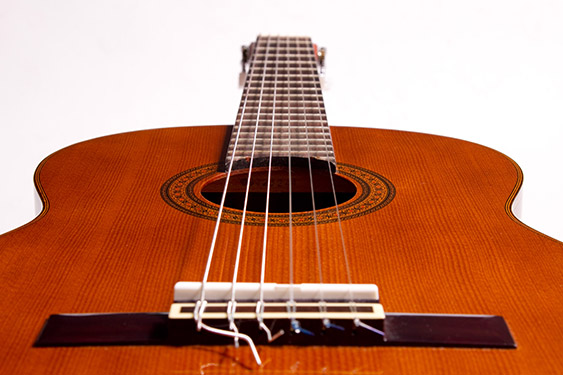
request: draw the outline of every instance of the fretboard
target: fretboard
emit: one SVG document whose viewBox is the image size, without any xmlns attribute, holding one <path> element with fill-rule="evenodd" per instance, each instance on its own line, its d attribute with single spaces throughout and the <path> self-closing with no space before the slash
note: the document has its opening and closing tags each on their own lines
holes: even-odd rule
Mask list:
<svg viewBox="0 0 563 375">
<path fill-rule="evenodd" d="M 318 60 L 315 48 L 310 39 L 305 37 L 280 37 L 260 36 L 250 48 L 247 74 L 236 122 L 231 135 L 226 157 L 227 167 L 234 156 L 233 169 L 248 167 L 248 161 L 252 158 L 256 161 L 254 165 L 263 165 L 271 157 L 279 161 L 292 157 L 320 159 L 335 164 L 334 153 L 323 100 L 318 69 Z"/>
</svg>

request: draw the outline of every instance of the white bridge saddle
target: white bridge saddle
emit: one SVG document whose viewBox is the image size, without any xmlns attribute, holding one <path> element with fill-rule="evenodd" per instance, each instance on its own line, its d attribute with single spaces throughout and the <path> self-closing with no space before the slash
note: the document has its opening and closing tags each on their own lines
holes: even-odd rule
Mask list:
<svg viewBox="0 0 563 375">
<path fill-rule="evenodd" d="M 262 285 L 262 290 L 260 283 L 235 283 L 235 292 L 236 308 L 233 313 L 235 319 L 321 319 L 352 319 L 373 320 L 384 319 L 383 309 L 379 302 L 378 287 L 373 284 L 286 284 L 266 283 Z M 171 308 L 169 318 L 174 319 L 193 319 L 196 306 L 201 297 L 202 291 L 202 282 L 179 282 L 175 285 L 174 302 Z M 205 295 L 206 307 L 201 319 L 227 319 L 228 315 L 229 302 L 232 296 L 233 284 L 228 282 L 207 282 L 205 286 Z M 261 299 L 261 292 L 263 296 L 263 304 L 259 306 Z"/>
</svg>

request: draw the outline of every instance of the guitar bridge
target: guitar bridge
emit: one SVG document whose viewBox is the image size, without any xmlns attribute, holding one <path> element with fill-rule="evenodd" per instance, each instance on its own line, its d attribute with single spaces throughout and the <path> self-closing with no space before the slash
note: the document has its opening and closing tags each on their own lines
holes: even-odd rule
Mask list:
<svg viewBox="0 0 563 375">
<path fill-rule="evenodd" d="M 311 301 L 307 302 L 297 302 L 291 305 L 286 302 L 264 302 L 261 311 L 257 302 L 241 302 L 236 304 L 236 309 L 229 318 L 229 304 L 225 302 L 208 302 L 200 318 L 211 326 L 225 330 L 230 329 L 231 321 L 235 323 L 238 331 L 247 335 L 258 345 L 264 344 L 283 345 L 324 345 L 353 346 L 372 345 L 383 340 L 383 336 L 376 335 L 359 326 L 358 322 L 382 333 L 385 315 L 381 304 L 370 302 L 328 302 Z M 168 317 L 168 332 L 170 341 L 177 345 L 187 345 L 200 343 L 223 345 L 234 342 L 232 337 L 217 335 L 201 330 L 197 330 L 198 320 L 195 315 L 198 304 L 194 302 L 172 304 Z M 265 325 L 272 336 L 266 334 L 260 326 L 259 321 Z"/>
<path fill-rule="evenodd" d="M 177 284 L 175 290 L 175 302 L 168 313 L 125 313 L 63 314 L 50 316 L 34 345 L 41 347 L 97 345 L 230 345 L 234 338 L 204 330 L 198 330 L 198 321 L 206 322 L 221 331 L 230 331 L 233 321 L 238 330 L 259 345 L 384 346 L 515 348 L 515 343 L 503 317 L 491 315 L 473 315 L 384 313 L 378 298 L 376 285 L 316 284 L 300 284 L 292 286 L 293 302 L 289 302 L 290 285 L 282 284 L 263 284 L 264 302 L 260 302 L 259 283 L 237 283 L 235 289 L 237 298 L 236 309 L 229 305 L 232 288 L 232 283 L 206 283 L 206 307 L 201 311 L 201 283 L 181 283 Z M 265 334 L 264 325 L 272 335 Z M 202 314 L 197 320 L 194 312 Z M 355 300 L 349 299 L 351 291 Z"/>
<path fill-rule="evenodd" d="M 378 303 L 378 287 L 373 284 L 326 284 L 222 283 L 179 282 L 175 286 L 174 302 L 169 313 L 169 331 L 173 340 L 179 343 L 185 343 L 187 333 L 196 331 L 217 344 L 234 338 L 237 345 L 239 339 L 244 339 L 254 350 L 254 341 L 261 343 L 305 344 L 310 345 L 317 341 L 320 345 L 328 339 L 327 335 L 332 336 L 335 344 L 342 345 L 350 334 L 360 328 L 369 330 L 383 336 L 383 323 L 385 316 L 382 305 Z"/>
</svg>

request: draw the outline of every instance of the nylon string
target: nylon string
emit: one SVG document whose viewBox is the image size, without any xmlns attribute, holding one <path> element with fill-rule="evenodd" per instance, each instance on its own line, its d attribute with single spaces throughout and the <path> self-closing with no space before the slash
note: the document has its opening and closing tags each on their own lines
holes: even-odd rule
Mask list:
<svg viewBox="0 0 563 375">
<path fill-rule="evenodd" d="M 350 304 L 350 311 L 355 317 L 354 322 L 356 326 L 361 327 L 379 335 L 384 336 L 384 332 L 368 325 L 364 323 L 359 319 L 354 296 L 351 287 L 353 283 L 344 235 L 338 204 L 334 180 L 331 172 L 330 155 L 326 134 L 327 132 L 332 145 L 332 138 L 328 126 L 324 126 L 322 127 L 327 164 L 331 185 L 337 219 L 339 230 L 341 246 L 345 264 L 347 280 L 350 287 L 348 291 Z M 322 110 L 320 105 L 320 101 L 317 100 L 317 107 L 319 119 L 322 123 Z M 330 324 L 327 319 L 326 320 L 324 325 Z M 320 89 L 320 84 L 318 85 Z"/>
<path fill-rule="evenodd" d="M 334 180 L 332 173 L 330 160 L 329 141 L 332 145 L 332 139 L 330 129 L 323 124 L 322 129 L 328 172 L 330 179 L 331 187 L 339 231 L 339 234 L 346 272 L 347 281 L 350 286 L 353 284 L 352 279 L 351 272 L 343 230 L 339 209 L 339 205 L 336 192 Z M 354 296 L 351 287 L 348 292 L 349 296 L 351 312 L 357 316 L 357 311 Z M 320 102 L 317 99 L 317 109 L 320 123 L 322 123 L 322 118 L 323 114 Z M 319 82 L 316 87 L 321 88 Z M 327 132 L 328 134 L 328 140 L 327 137 Z"/>
<path fill-rule="evenodd" d="M 200 297 L 194 309 L 194 319 L 197 323 L 197 331 L 203 329 L 212 333 L 234 338 L 236 347 L 241 339 L 247 342 L 258 365 L 262 363 L 253 340 L 247 335 L 240 333 L 234 323 L 234 312 L 236 308 L 236 304 L 234 303 L 235 285 L 238 268 L 238 260 L 240 256 L 240 246 L 241 240 L 239 237 L 239 246 L 237 252 L 237 263 L 235 267 L 235 274 L 233 278 L 232 293 L 232 297 L 228 304 L 227 312 L 230 323 L 230 331 L 223 329 L 212 327 L 203 322 L 203 316 L 207 303 L 205 296 L 205 288 L 207 283 L 216 243 L 227 192 L 234 162 L 240 134 L 246 112 L 248 97 L 254 72 L 255 64 L 253 63 L 250 67 L 249 76 L 247 80 L 241 114 L 231 158 L 228 169 L 219 209 L 208 256 L 207 262 L 202 281 Z M 241 237 L 244 225 L 245 211 L 241 223 Z M 256 131 L 255 131 L 253 147 L 253 154 L 256 140 Z M 248 185 L 247 188 L 245 204 L 245 210 L 248 196 Z M 264 78 L 263 76 L 262 88 L 263 90 Z M 249 176 L 248 183 L 250 183 L 250 171 Z"/>
<path fill-rule="evenodd" d="M 293 233 L 293 217 L 292 188 L 292 148 L 291 125 L 291 102 L 290 98 L 291 88 L 291 84 L 288 76 L 286 83 L 287 96 L 288 138 L 288 167 L 289 213 L 288 222 L 289 234 L 289 285 L 290 283 L 289 294 L 288 311 L 292 326 L 296 324 L 295 316 L 296 310 L 294 295 L 294 274 Z M 290 38 L 286 38 L 286 50 L 289 50 L 290 43 Z M 289 64 L 286 64 L 287 71 L 290 72 Z M 294 40 L 297 44 L 297 39 Z"/>
<path fill-rule="evenodd" d="M 322 269 L 322 263 L 319 238 L 317 216 L 315 201 L 313 175 L 312 171 L 310 147 L 309 131 L 308 129 L 309 125 L 305 100 L 305 96 L 304 83 L 302 74 L 299 74 L 299 78 L 301 86 L 303 117 L 305 127 L 305 131 L 307 155 L 309 178 L 311 193 L 312 210 L 313 214 L 314 225 L 315 243 L 317 262 L 319 282 L 320 286 L 321 286 L 319 294 L 320 295 L 319 306 L 321 313 L 326 313 L 326 302 L 324 301 L 324 297 L 322 289 L 323 280 Z M 299 60 L 299 66 L 302 67 L 303 63 Z"/>
<path fill-rule="evenodd" d="M 276 113 L 277 87 L 278 79 L 279 53 L 280 39 L 278 35 L 276 47 L 276 55 L 274 79 L 274 86 L 272 110 L 272 116 L 270 138 L 270 144 L 268 170 L 268 174 L 266 198 L 264 229 L 262 251 L 261 268 L 259 294 L 259 300 L 256 309 L 257 318 L 261 329 L 267 333 L 269 341 L 272 341 L 271 331 L 264 325 L 262 316 L 264 309 L 264 289 L 265 275 L 268 231 L 269 209 L 271 182 L 271 178 L 274 140 Z M 263 71 L 265 77 L 268 64 L 265 61 Z"/>
<path fill-rule="evenodd" d="M 259 127 L 268 61 L 266 57 L 263 63 L 263 73 L 260 91 L 255 128 L 242 216 L 236 255 L 231 292 L 231 298 L 228 305 L 228 314 L 232 336 L 237 344 L 239 338 L 248 342 L 247 336 L 239 333 L 234 321 L 234 314 L 236 307 L 236 288 L 250 187 L 257 137 Z M 266 262 L 269 208 L 271 185 L 271 178 L 275 127 L 277 103 L 278 69 L 279 65 L 278 59 L 281 42 L 278 36 L 276 48 L 276 54 L 269 157 L 264 230 L 262 250 L 259 298 L 256 311 L 260 327 L 266 331 L 270 340 L 272 336 L 262 320 L 264 301 L 265 268 Z M 238 128 L 215 226 L 201 289 L 201 296 L 195 311 L 198 322 L 198 328 L 226 332 L 207 326 L 200 321 L 206 304 L 205 295 L 205 288 L 208 278 L 215 248 L 221 219 L 240 134 L 246 111 L 248 96 L 255 70 L 255 63 L 253 62 L 250 70 Z M 293 216 L 292 188 L 292 159 L 291 88 L 291 82 L 288 76 L 286 88 L 287 93 L 286 108 L 288 127 L 288 170 L 289 204 L 289 294 L 288 309 L 292 323 L 296 323 L 294 316 L 295 311 L 294 282 Z M 323 281 L 321 252 L 315 198 L 310 146 L 309 127 L 310 120 L 307 111 L 304 80 L 300 71 L 299 80 L 301 88 L 301 97 L 305 135 L 312 209 L 314 225 L 316 256 L 317 260 L 319 284 L 321 285 L 319 307 L 321 313 L 327 313 L 322 288 Z M 352 280 L 337 199 L 336 191 L 330 163 L 329 142 L 331 136 L 329 130 L 327 139 L 320 102 L 317 98 L 317 108 L 319 121 L 322 127 L 328 169 L 339 229 L 341 246 L 343 254 L 348 283 L 352 286 Z M 349 292 L 351 310 L 357 314 L 353 294 L 350 288 Z M 265 55 L 269 56 L 271 36 L 267 38 Z M 287 38 L 284 45 L 289 50 L 291 40 Z M 302 62 L 298 60 L 298 68 L 303 68 Z M 314 87 L 320 89 L 318 79 Z M 357 318 L 357 325 L 364 326 Z M 328 319 L 322 319 L 327 326 Z M 295 45 L 300 45 L 295 37 Z M 287 72 L 291 69 L 287 63 Z"/>
<path fill-rule="evenodd" d="M 242 243 L 245 225 L 245 221 L 247 210 L 248 200 L 251 182 L 252 173 L 257 137 L 261 115 L 261 110 L 263 94 L 266 79 L 266 74 L 262 74 L 262 79 L 259 97 L 256 120 L 251 154 L 244 203 L 240 229 L 236 255 L 235 267 L 234 269 L 232 283 L 230 305 L 232 309 L 228 312 L 231 329 L 237 332 L 236 324 L 234 324 L 234 312 L 236 308 L 236 284 L 240 262 L 240 258 L 242 247 Z M 268 55 L 270 46 L 270 38 L 268 36 L 266 48 L 266 56 Z M 263 72 L 267 64 L 267 59 L 264 62 Z"/>
<path fill-rule="evenodd" d="M 249 71 L 249 75 L 245 89 L 245 93 L 241 112 L 241 116 L 234 143 L 232 155 L 230 160 L 227 174 L 219 208 L 215 225 L 211 243 L 209 248 L 208 257 L 202 283 L 199 304 L 203 305 L 205 298 L 205 287 L 207 283 L 213 257 L 216 246 L 219 228 L 225 204 L 226 197 L 236 153 L 244 117 L 245 117 L 248 98 L 248 94 L 250 87 L 250 83 L 254 74 L 254 64 L 251 64 Z"/>
</svg>

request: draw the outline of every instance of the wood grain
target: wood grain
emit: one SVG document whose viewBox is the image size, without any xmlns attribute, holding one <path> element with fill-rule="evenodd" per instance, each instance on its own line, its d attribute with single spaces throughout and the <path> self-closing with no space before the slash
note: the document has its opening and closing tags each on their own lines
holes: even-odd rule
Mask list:
<svg viewBox="0 0 563 375">
<path fill-rule="evenodd" d="M 563 371 L 561 336 L 563 244 L 528 228 L 515 219 L 509 209 L 523 178 L 517 165 L 501 153 L 475 144 L 453 139 L 414 133 L 356 128 L 331 128 L 337 161 L 359 166 L 383 175 L 396 186 L 396 197 L 386 208 L 342 223 L 355 283 L 377 283 L 385 310 L 399 312 L 495 314 L 504 316 L 519 347 L 514 350 L 450 349 L 431 348 L 259 347 L 265 365 L 257 368 L 247 347 L 124 347 L 32 348 L 33 343 L 48 315 L 61 313 L 167 311 L 172 300 L 173 284 L 180 280 L 201 280 L 214 222 L 182 213 L 166 204 L 160 196 L 160 186 L 172 176 L 186 169 L 219 161 L 230 127 L 196 127 L 150 130 L 105 137 L 73 145 L 50 156 L 38 167 L 35 181 L 46 207 L 41 215 L 31 223 L 0 237 L 0 279 L 2 287 L 0 302 L 0 373 L 35 374 L 132 373 L 136 374 L 313 373 L 335 374 L 352 373 L 482 374 L 486 373 L 551 374 Z M 319 228 L 325 282 L 347 282 L 336 224 L 323 224 Z M 318 282 L 312 226 L 295 227 L 296 282 Z M 266 280 L 274 282 L 288 282 L 288 236 L 286 227 L 270 228 Z M 230 281 L 238 226 L 226 223 L 220 228 L 218 247 L 210 278 L 215 281 Z M 262 226 L 247 227 L 240 272 L 240 281 L 258 281 Z"/>
</svg>

